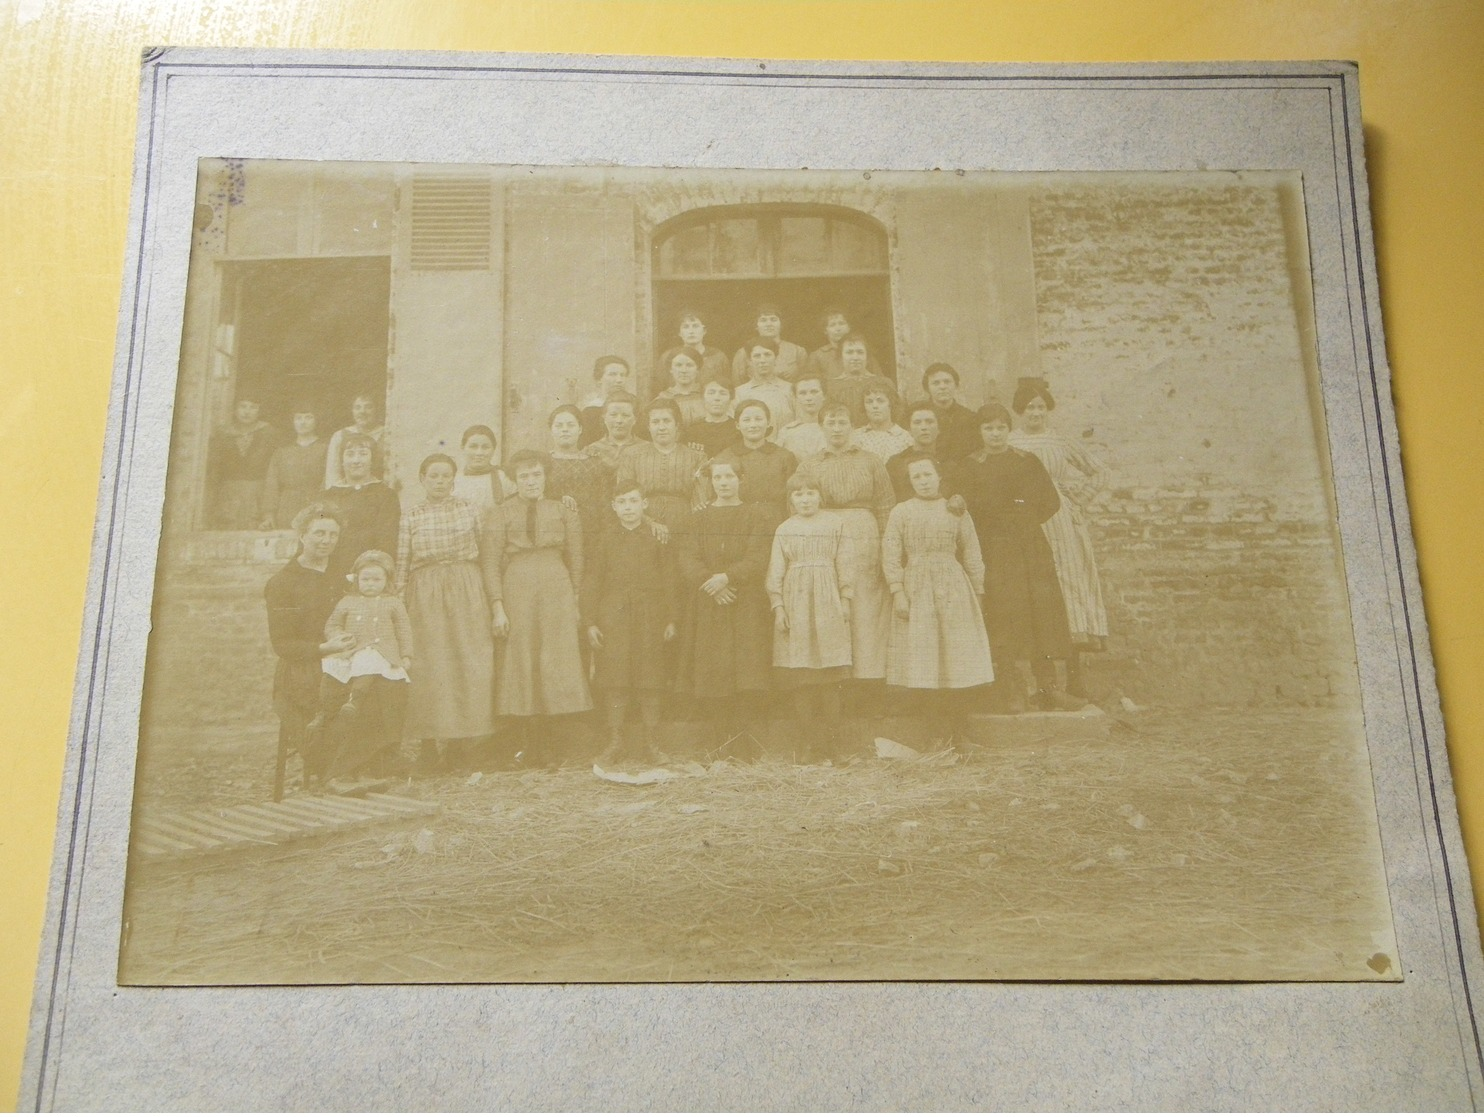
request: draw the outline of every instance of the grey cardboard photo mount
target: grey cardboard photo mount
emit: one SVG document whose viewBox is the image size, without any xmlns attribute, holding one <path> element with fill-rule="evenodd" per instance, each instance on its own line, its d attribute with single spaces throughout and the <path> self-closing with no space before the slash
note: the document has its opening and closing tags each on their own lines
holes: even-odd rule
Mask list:
<svg viewBox="0 0 1484 1117">
<path fill-rule="evenodd" d="M 1473 999 L 1481 958 L 1427 639 L 1382 336 L 1356 67 L 1332 62 L 1023 66 L 224 51 L 164 48 L 146 55 L 115 371 L 59 826 L 20 1103 L 23 1109 L 150 1108 L 1248 1108 L 1476 1108 L 1484 1077 Z M 664 168 L 1064 172 L 1296 171 L 1302 176 L 1319 387 L 1401 981 L 1366 983 L 783 982 L 771 984 L 376 985 L 149 988 L 118 985 L 119 945 L 150 605 L 154 592 L 199 161 L 214 158 Z"/>
</svg>

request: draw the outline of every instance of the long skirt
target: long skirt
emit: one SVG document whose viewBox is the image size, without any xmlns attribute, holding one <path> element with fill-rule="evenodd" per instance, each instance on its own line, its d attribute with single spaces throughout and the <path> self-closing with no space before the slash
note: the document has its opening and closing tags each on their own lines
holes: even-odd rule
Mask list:
<svg viewBox="0 0 1484 1117">
<path fill-rule="evenodd" d="M 987 635 L 977 597 L 965 571 L 955 558 L 939 551 L 910 556 L 905 571 L 903 586 L 909 600 L 909 617 L 905 621 L 893 615 L 888 651 L 887 680 L 889 685 L 913 688 L 954 689 L 987 684 L 994 678 Z"/>
<path fill-rule="evenodd" d="M 393 752 L 401 744 L 410 685 L 406 682 L 375 676 L 364 699 L 352 713 L 345 713 L 340 708 L 351 695 L 350 685 L 336 682 L 322 688 L 323 727 L 319 733 L 308 735 L 304 755 L 306 771 L 329 778 L 354 776 L 374 761 Z"/>
<path fill-rule="evenodd" d="M 759 585 L 739 588 L 736 602 L 719 606 L 712 597 L 697 590 L 692 595 L 681 628 L 681 641 L 676 690 L 695 698 L 716 698 L 769 689 L 772 682 L 772 622 L 768 599 Z"/>
<path fill-rule="evenodd" d="M 503 716 L 557 715 L 581 712 L 593 708 L 579 645 L 579 615 L 570 575 L 560 553 L 550 548 L 517 553 L 509 561 L 504 574 L 504 604 L 510 628 L 501 650 L 498 671 L 498 713 Z"/>
<path fill-rule="evenodd" d="M 844 530 L 850 544 L 854 585 L 851 609 L 852 677 L 859 679 L 883 679 L 886 674 L 887 648 L 891 623 L 892 603 L 881 565 L 880 533 L 875 515 L 869 509 L 857 508 L 833 509 L 844 520 Z"/>
<path fill-rule="evenodd" d="M 993 656 L 1003 667 L 1017 660 L 1064 659 L 1070 654 L 1070 639 L 1061 590 L 1047 540 L 1038 527 L 1000 534 L 982 533 L 980 539 L 986 569 L 984 615 Z"/>
<path fill-rule="evenodd" d="M 791 563 L 783 578 L 782 595 L 789 626 L 785 632 L 773 631 L 773 662 L 775 667 L 785 669 L 849 668 L 851 656 L 850 632 L 844 614 L 832 558 L 823 557 Z M 849 672 L 841 670 L 841 677 L 849 677 Z"/>
<path fill-rule="evenodd" d="M 1107 636 L 1108 630 L 1106 611 L 1098 571 L 1088 530 L 1080 512 L 1064 496 L 1060 510 L 1043 525 L 1046 538 L 1050 545 L 1063 597 L 1072 640 L 1079 643 L 1089 636 Z"/>
<path fill-rule="evenodd" d="M 478 566 L 471 561 L 422 566 L 412 571 L 404 599 L 411 623 L 415 652 L 406 731 L 410 739 L 453 739 L 484 736 L 493 732 L 494 641 L 491 631 L 491 613 Z"/>
</svg>

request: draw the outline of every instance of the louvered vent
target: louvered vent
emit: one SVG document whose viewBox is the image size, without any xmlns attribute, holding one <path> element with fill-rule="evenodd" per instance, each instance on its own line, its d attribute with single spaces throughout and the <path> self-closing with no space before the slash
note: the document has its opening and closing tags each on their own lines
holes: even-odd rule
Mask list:
<svg viewBox="0 0 1484 1117">
<path fill-rule="evenodd" d="M 435 174 L 414 175 L 412 186 L 411 237 L 411 265 L 414 271 L 464 271 L 489 269 L 491 256 L 491 184 L 486 176 Z"/>
</svg>

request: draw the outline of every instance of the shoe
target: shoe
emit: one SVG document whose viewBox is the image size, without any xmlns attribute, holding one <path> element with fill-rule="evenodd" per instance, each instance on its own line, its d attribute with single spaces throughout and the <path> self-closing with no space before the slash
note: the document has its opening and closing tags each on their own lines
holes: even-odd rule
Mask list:
<svg viewBox="0 0 1484 1117">
<path fill-rule="evenodd" d="M 1088 704 L 1085 700 L 1059 688 L 1043 692 L 1048 704 L 1043 708 L 1068 712 L 1074 712 L 1082 710 Z"/>
<path fill-rule="evenodd" d="M 624 740 L 621 731 L 611 731 L 606 746 L 595 760 L 595 766 L 602 768 L 610 767 L 619 761 L 624 752 Z"/>
</svg>

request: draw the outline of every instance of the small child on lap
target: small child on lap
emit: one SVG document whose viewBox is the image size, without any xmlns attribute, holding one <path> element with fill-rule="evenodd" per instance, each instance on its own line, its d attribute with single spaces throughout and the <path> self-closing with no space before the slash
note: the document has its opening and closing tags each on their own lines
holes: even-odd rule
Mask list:
<svg viewBox="0 0 1484 1117">
<path fill-rule="evenodd" d="M 378 678 L 407 684 L 412 660 L 412 641 L 410 621 L 402 600 L 389 592 L 395 563 L 387 553 L 373 550 L 362 553 L 353 563 L 351 575 L 356 589 L 338 602 L 325 627 L 326 641 L 340 639 L 345 649 L 322 658 L 321 712 L 311 724 L 311 729 L 322 726 L 327 714 L 353 714 Z"/>
</svg>

